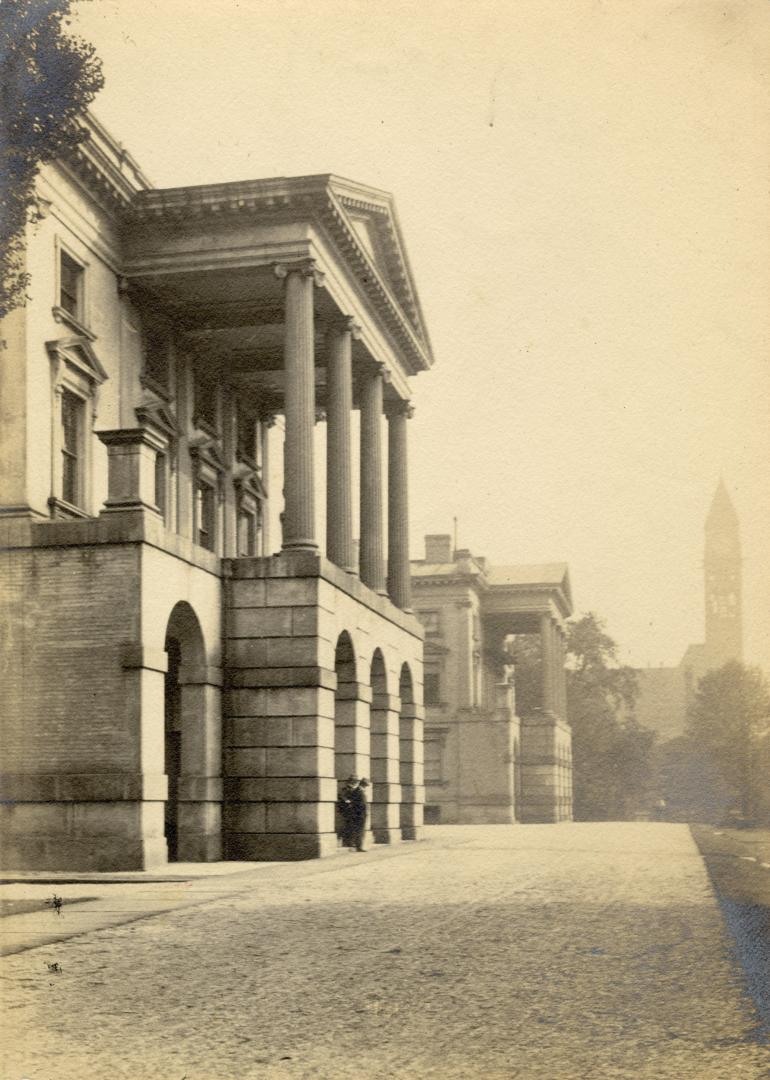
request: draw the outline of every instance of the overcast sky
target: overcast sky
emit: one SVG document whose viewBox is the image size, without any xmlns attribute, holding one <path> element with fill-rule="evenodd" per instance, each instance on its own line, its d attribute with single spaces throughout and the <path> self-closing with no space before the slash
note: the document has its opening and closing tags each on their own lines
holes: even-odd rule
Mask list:
<svg viewBox="0 0 770 1080">
<path fill-rule="evenodd" d="M 409 0 L 205 0 L 93 0 L 77 5 L 77 26 L 103 59 L 107 85 L 92 108 L 158 187 L 330 171 L 393 192 L 436 354 L 436 367 L 414 381 L 415 417 L 410 425 L 413 556 L 421 555 L 424 532 L 449 532 L 457 515 L 460 545 L 501 563 L 568 561 L 577 609 L 601 614 L 629 663 L 677 663 L 689 643 L 703 640 L 702 527 L 720 473 L 725 478 L 743 525 L 747 659 L 769 666 L 770 256 L 770 5 L 762 0 L 491 0 Z"/>
</svg>

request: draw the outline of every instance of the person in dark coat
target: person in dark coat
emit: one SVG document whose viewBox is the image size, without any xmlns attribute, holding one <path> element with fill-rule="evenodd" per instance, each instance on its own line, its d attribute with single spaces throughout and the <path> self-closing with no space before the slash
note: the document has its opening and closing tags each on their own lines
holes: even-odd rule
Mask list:
<svg viewBox="0 0 770 1080">
<path fill-rule="evenodd" d="M 349 791 L 350 837 L 352 844 L 356 851 L 365 851 L 363 845 L 368 813 L 368 806 L 366 789 L 369 785 L 367 778 L 361 778 Z"/>
<path fill-rule="evenodd" d="M 337 812 L 337 833 L 342 846 L 351 848 L 355 846 L 353 835 L 353 809 L 351 799 L 351 793 L 359 782 L 356 776 L 351 775 L 340 787 L 336 806 Z"/>
</svg>

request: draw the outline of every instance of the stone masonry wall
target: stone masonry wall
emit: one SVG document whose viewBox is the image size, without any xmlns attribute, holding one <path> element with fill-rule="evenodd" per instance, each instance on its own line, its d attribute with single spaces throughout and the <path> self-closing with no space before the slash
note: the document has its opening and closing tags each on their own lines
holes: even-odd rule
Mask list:
<svg viewBox="0 0 770 1080">
<path fill-rule="evenodd" d="M 313 552 L 284 553 L 270 559 L 234 559 L 227 564 L 226 621 L 225 786 L 224 837 L 226 857 L 249 859 L 298 859 L 325 855 L 336 849 L 334 813 L 338 781 L 353 770 L 371 777 L 371 821 L 376 841 L 396 842 L 403 834 L 417 840 L 422 830 L 422 642 L 418 623 Z M 335 668 L 335 649 L 343 632 L 352 641 L 355 672 L 347 671 L 344 685 Z M 411 672 L 415 701 L 405 709 L 399 699 L 399 681 L 404 662 Z M 384 666 L 384 681 L 372 687 L 372 661 L 378 649 Z"/>
</svg>

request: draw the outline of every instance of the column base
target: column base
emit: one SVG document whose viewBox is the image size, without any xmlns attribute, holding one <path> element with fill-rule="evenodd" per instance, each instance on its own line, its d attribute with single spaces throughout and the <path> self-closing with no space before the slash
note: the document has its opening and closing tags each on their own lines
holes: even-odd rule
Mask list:
<svg viewBox="0 0 770 1080">
<path fill-rule="evenodd" d="M 337 836 L 333 833 L 316 834 L 266 833 L 227 833 L 225 859 L 235 861 L 297 861 L 321 858 L 334 854 L 338 847 Z"/>
<path fill-rule="evenodd" d="M 402 838 L 401 828 L 377 828 L 373 830 L 373 836 L 375 844 L 384 844 L 393 845 L 401 842 Z"/>
</svg>

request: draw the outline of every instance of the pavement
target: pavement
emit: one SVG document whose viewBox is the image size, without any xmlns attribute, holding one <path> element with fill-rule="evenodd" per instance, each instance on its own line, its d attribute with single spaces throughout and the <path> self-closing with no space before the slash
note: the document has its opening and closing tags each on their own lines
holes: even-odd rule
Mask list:
<svg viewBox="0 0 770 1080">
<path fill-rule="evenodd" d="M 399 1080 L 742 1080 L 770 1079 L 770 1054 L 704 866 L 686 826 L 655 823 L 589 823 L 542 826 L 444 826 L 427 829 L 428 840 L 308 863 L 242 865 L 236 873 L 210 871 L 179 881 L 146 880 L 20 881 L 0 886 L 0 897 L 24 901 L 18 890 L 82 890 L 57 914 L 47 907 L 4 919 L 18 950 L 3 959 L 0 984 L 5 1032 L 1 1080 L 113 1080 L 360 1080 L 361 1076 Z M 112 912 L 94 909 L 111 887 Z M 58 938 L 40 945 L 34 933 Z"/>
</svg>

